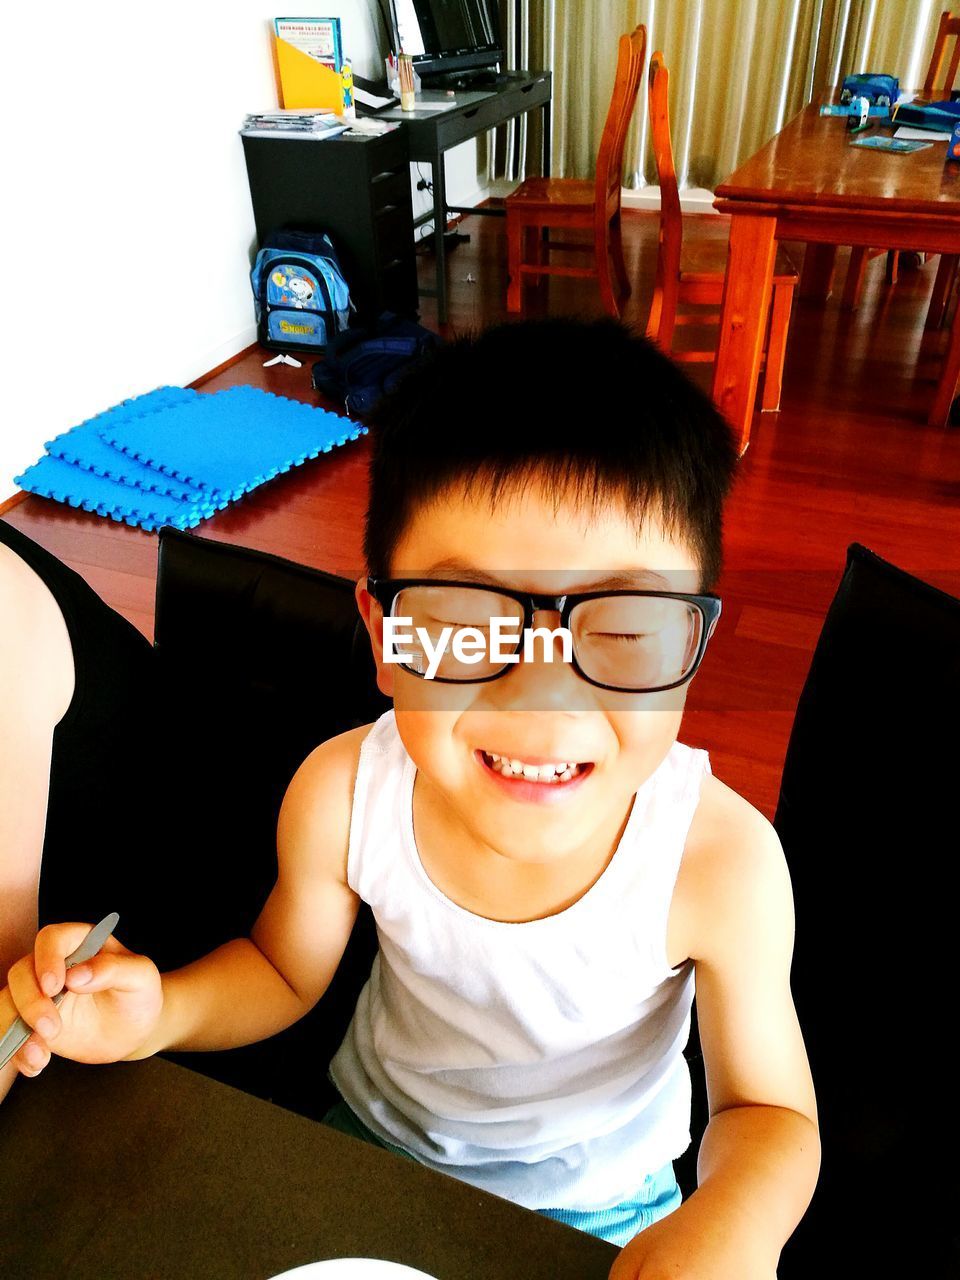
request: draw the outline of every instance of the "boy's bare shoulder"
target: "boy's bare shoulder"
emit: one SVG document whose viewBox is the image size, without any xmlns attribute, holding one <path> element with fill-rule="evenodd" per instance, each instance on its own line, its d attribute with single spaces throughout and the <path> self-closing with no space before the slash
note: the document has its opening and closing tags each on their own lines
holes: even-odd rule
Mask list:
<svg viewBox="0 0 960 1280">
<path fill-rule="evenodd" d="M 712 774 L 706 774 L 701 789 L 700 801 L 691 824 L 686 849 L 695 851 L 708 845 L 714 855 L 726 848 L 731 855 L 744 847 L 745 841 L 751 844 L 759 839 L 776 838 L 772 825 L 766 817 L 741 795 Z"/>
<path fill-rule="evenodd" d="M 284 800 L 284 809 L 290 807 L 307 818 L 335 814 L 345 805 L 349 814 L 362 743 L 374 726 L 370 723 L 338 735 L 319 744 L 302 763 L 290 784 Z"/>
<path fill-rule="evenodd" d="M 689 829 L 670 916 L 671 952 L 695 959 L 707 944 L 708 935 L 744 919 L 744 912 L 762 910 L 766 903 L 770 910 L 783 912 L 786 904 L 792 905 L 789 875 L 778 835 L 769 820 L 737 792 L 712 775 L 704 777 L 700 800 Z M 783 923 L 792 927 L 792 917 Z"/>
<path fill-rule="evenodd" d="M 287 871 L 322 858 L 328 869 L 334 867 L 346 879 L 346 858 L 354 787 L 362 743 L 374 726 L 370 723 L 338 735 L 319 744 L 299 767 L 286 792 L 278 821 L 278 848 L 282 870 L 285 863 Z"/>
</svg>

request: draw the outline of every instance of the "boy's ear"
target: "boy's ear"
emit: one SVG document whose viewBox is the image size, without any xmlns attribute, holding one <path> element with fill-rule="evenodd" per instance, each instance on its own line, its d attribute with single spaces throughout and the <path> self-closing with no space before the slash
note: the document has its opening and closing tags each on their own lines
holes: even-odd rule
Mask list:
<svg viewBox="0 0 960 1280">
<path fill-rule="evenodd" d="M 383 612 L 381 606 L 367 589 L 367 577 L 358 578 L 355 590 L 355 596 L 360 614 L 369 635 L 377 672 L 377 682 L 379 690 L 387 697 L 394 697 L 394 664 L 385 663 L 383 659 Z"/>
</svg>

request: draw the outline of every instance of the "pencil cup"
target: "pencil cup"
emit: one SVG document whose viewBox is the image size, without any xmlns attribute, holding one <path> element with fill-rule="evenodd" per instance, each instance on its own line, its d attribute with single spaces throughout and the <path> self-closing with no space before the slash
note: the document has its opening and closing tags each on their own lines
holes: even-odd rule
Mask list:
<svg viewBox="0 0 960 1280">
<path fill-rule="evenodd" d="M 406 111 L 413 111 L 415 107 L 415 94 L 414 73 L 411 55 L 401 54 L 398 59 L 399 69 L 400 92 L 401 110 Z"/>
</svg>

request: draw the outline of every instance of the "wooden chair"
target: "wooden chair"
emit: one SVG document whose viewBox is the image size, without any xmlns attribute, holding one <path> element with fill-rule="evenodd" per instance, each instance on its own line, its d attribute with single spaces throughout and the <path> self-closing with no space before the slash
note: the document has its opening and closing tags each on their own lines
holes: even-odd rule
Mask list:
<svg viewBox="0 0 960 1280">
<path fill-rule="evenodd" d="M 726 269 L 726 244 L 714 240 L 683 247 L 683 221 L 671 143 L 668 108 L 668 72 L 661 52 L 655 52 L 650 61 L 648 91 L 650 124 L 661 199 L 659 242 L 654 290 L 646 334 L 677 362 L 706 362 L 715 359 L 715 351 L 673 351 L 674 330 L 678 325 L 718 323 Z M 794 290 L 799 276 L 784 250 L 778 249 L 774 271 L 770 327 L 761 405 L 764 410 L 779 409 L 783 366 Z M 678 302 L 717 307 L 717 314 L 693 313 L 678 315 Z"/>
<path fill-rule="evenodd" d="M 600 143 L 594 180 L 529 178 L 505 200 L 508 249 L 507 311 L 518 312 L 522 310 L 522 287 L 525 276 L 556 275 L 598 279 L 605 311 L 618 318 L 630 288 L 623 257 L 620 218 L 623 157 L 626 138 L 641 79 L 646 47 L 646 30 L 641 24 L 631 33 L 620 36 L 615 84 Z M 593 243 L 589 245 L 550 241 L 541 236 L 548 227 L 593 229 Z M 595 258 L 593 267 L 550 264 L 549 249 L 591 251 Z"/>
<path fill-rule="evenodd" d="M 929 97 L 935 93 L 946 94 L 953 88 L 960 66 L 960 19 L 945 11 L 941 15 L 929 66 L 921 91 L 921 97 Z M 900 250 L 874 250 L 855 245 L 851 251 L 841 303 L 842 308 L 854 310 L 860 302 L 867 261 L 886 253 L 886 282 L 895 285 L 898 276 Z M 936 278 L 926 318 L 926 328 L 935 328 L 942 325 L 957 271 L 957 259 L 955 255 L 941 255 Z M 946 77 L 941 81 L 941 73 L 946 53 L 947 40 L 951 38 L 955 39 Z"/>
</svg>

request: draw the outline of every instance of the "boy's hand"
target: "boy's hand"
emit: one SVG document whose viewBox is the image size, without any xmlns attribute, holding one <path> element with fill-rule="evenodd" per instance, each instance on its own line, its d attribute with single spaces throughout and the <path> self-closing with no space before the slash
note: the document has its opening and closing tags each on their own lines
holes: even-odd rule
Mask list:
<svg viewBox="0 0 960 1280">
<path fill-rule="evenodd" d="M 50 1059 L 51 1053 L 83 1063 L 101 1063 L 121 1060 L 141 1046 L 155 1027 L 164 1001 L 159 972 L 151 960 L 131 952 L 110 936 L 98 956 L 67 970 L 65 960 L 89 932 L 90 925 L 70 923 L 47 926 L 38 933 L 33 952 L 16 962 L 9 971 L 7 988 L 0 992 L 0 1032 L 5 1031 L 18 1014 L 35 1031 L 12 1060 L 22 1075 L 37 1076 Z M 68 993 L 58 1008 L 50 998 L 65 987 Z"/>
<path fill-rule="evenodd" d="M 735 1232 L 716 1213 L 702 1212 L 693 1195 L 671 1214 L 645 1229 L 623 1248 L 613 1264 L 608 1280 L 776 1280 L 776 1264 L 758 1242 Z"/>
</svg>

